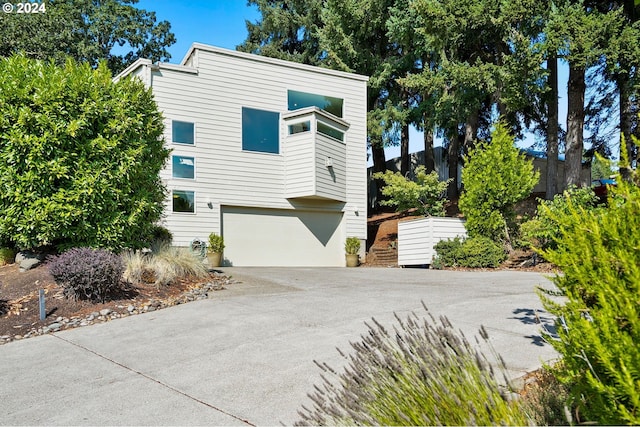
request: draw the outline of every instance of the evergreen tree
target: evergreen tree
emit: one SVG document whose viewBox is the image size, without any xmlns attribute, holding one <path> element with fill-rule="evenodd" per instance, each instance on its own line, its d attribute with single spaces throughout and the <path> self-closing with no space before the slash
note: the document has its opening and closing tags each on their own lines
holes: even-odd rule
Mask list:
<svg viewBox="0 0 640 427">
<path fill-rule="evenodd" d="M 514 140 L 504 123 L 497 123 L 489 141 L 480 143 L 469 153 L 462 174 L 465 189 L 460 198 L 459 207 L 466 219 L 465 227 L 470 237 L 486 237 L 505 244 L 506 248 L 510 250 L 512 237 L 517 234 L 514 205 L 529 196 L 539 178 L 539 173 L 534 171 L 532 162 L 525 159 L 524 155 L 514 146 Z"/>
<path fill-rule="evenodd" d="M 8 14 L 4 13 L 0 15 L 0 56 L 6 57 L 19 52 L 36 59 L 53 59 L 60 64 L 64 64 L 68 56 L 96 67 L 99 61 L 105 60 L 114 75 L 139 58 L 147 58 L 153 61 L 163 61 L 172 58 L 166 49 L 175 43 L 175 35 L 170 31 L 171 25 L 166 21 L 156 22 L 156 13 L 136 8 L 137 0 L 50 0 L 45 3 L 47 8 L 45 13 L 33 14 Z M 130 49 L 125 53 L 114 53 L 115 46 Z"/>
</svg>

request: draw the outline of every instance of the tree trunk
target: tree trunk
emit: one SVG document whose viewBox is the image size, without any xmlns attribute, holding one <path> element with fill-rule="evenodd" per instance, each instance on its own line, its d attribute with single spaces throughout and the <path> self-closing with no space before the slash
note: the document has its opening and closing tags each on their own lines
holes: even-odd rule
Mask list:
<svg viewBox="0 0 640 427">
<path fill-rule="evenodd" d="M 425 123 L 423 132 L 424 138 L 424 145 L 425 165 L 426 173 L 429 173 L 435 170 L 435 164 L 434 149 L 433 145 L 434 143 L 434 139 L 433 130 L 427 126 L 428 121 L 425 119 L 424 123 Z"/>
<path fill-rule="evenodd" d="M 546 199 L 551 200 L 559 191 L 557 183 L 558 153 L 558 138 L 559 130 L 558 107 L 558 62 L 557 55 L 555 52 L 548 57 L 547 64 L 549 73 L 548 82 L 551 92 L 547 102 L 548 106 L 547 129 L 546 128 L 547 138 L 547 143 L 546 154 L 547 158 L 546 179 Z"/>
<path fill-rule="evenodd" d="M 458 174 L 459 152 L 460 142 L 459 140 L 460 136 L 454 133 L 450 138 L 448 149 L 448 175 L 451 180 L 448 187 L 447 194 L 447 198 L 450 200 L 458 198 Z"/>
<path fill-rule="evenodd" d="M 467 153 L 474 147 L 477 138 L 477 134 L 479 119 L 479 111 L 475 111 L 469 115 L 465 124 L 464 147 L 464 152 Z"/>
<path fill-rule="evenodd" d="M 386 171 L 386 165 L 385 152 L 381 142 L 378 142 L 372 145 L 373 169 L 374 173 L 378 172 L 382 172 Z M 384 198 L 382 194 L 382 190 L 385 182 L 381 179 L 374 179 L 373 181 L 376 187 L 376 196 L 374 205 L 373 209 L 375 212 L 379 211 L 380 203 Z"/>
<path fill-rule="evenodd" d="M 585 77 L 585 68 L 581 66 L 569 65 L 567 127 L 565 158 L 565 183 L 567 188 L 570 185 L 581 186 L 580 180 L 582 165 L 584 120 L 585 116 L 584 105 L 585 92 L 586 88 Z"/>
<path fill-rule="evenodd" d="M 409 140 L 409 123 L 403 123 L 401 129 L 401 164 L 400 171 L 403 176 L 408 177 L 410 170 Z"/>
<path fill-rule="evenodd" d="M 621 137 L 620 146 L 620 159 L 622 159 L 623 152 L 622 151 L 623 143 L 626 148 L 626 152 L 628 160 L 628 165 L 621 164 L 620 171 L 622 177 L 626 180 L 631 180 L 631 171 L 637 158 L 637 148 L 633 142 L 631 137 L 632 133 L 633 119 L 631 94 L 632 90 L 628 74 L 624 73 L 619 73 L 616 79 L 619 91 L 619 104 L 620 126 Z"/>
</svg>

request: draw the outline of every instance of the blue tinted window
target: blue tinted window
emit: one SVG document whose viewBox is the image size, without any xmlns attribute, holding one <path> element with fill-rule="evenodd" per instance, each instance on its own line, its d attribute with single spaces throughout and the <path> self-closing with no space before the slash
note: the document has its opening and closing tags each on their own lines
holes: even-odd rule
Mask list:
<svg viewBox="0 0 640 427">
<path fill-rule="evenodd" d="M 174 155 L 172 158 L 172 176 L 176 178 L 195 179 L 195 161 L 193 157 L 181 156 Z"/>
<path fill-rule="evenodd" d="M 325 124 L 319 121 L 317 123 L 317 132 L 339 140 L 340 141 L 344 141 L 344 133 L 341 131 Z"/>
<path fill-rule="evenodd" d="M 194 123 L 178 121 L 173 120 L 172 123 L 172 142 L 176 143 L 189 144 L 194 145 Z"/>
<path fill-rule="evenodd" d="M 172 195 L 172 208 L 173 212 L 178 212 L 195 213 L 195 192 L 191 191 L 173 190 Z"/>
<path fill-rule="evenodd" d="M 242 150 L 271 153 L 279 153 L 279 113 L 275 112 L 254 109 L 242 107 Z"/>
<path fill-rule="evenodd" d="M 295 110 L 308 107 L 315 106 L 328 112 L 338 117 L 343 117 L 343 99 L 332 97 L 296 91 L 288 90 L 288 110 L 292 111 Z"/>
</svg>

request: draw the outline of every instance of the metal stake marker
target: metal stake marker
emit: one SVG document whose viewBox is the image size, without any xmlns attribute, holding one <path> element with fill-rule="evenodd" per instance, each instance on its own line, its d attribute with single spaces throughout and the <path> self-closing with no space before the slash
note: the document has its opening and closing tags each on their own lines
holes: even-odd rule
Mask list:
<svg viewBox="0 0 640 427">
<path fill-rule="evenodd" d="M 39 309 L 40 321 L 44 321 L 46 317 L 45 301 L 45 297 L 44 290 L 42 289 L 40 290 L 39 291 Z"/>
</svg>

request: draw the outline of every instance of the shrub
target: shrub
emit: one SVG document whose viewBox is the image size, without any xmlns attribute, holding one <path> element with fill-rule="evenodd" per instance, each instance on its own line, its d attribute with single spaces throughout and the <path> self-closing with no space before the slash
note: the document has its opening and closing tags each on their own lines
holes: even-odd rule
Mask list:
<svg viewBox="0 0 640 427">
<path fill-rule="evenodd" d="M 568 201 L 568 214 L 559 217 L 559 232 L 555 239 L 556 246 L 543 252 L 544 257 L 558 266 L 564 272 L 552 280 L 565 299 L 559 302 L 545 294 L 541 295 L 546 309 L 560 319 L 562 327 L 558 328 L 559 340 L 550 340 L 555 349 L 563 356 L 563 363 L 553 371 L 561 381 L 568 385 L 573 405 L 577 408 L 578 422 L 592 421 L 601 424 L 640 424 L 640 306 L 637 301 L 640 290 L 640 230 L 640 188 L 620 180 L 606 209 L 590 210 Z"/>
<path fill-rule="evenodd" d="M 463 240 L 459 237 L 455 237 L 454 239 L 440 240 L 434 247 L 437 255 L 436 257 L 438 264 L 444 267 L 451 267 L 458 266 L 458 261 L 461 257 L 462 245 Z"/>
<path fill-rule="evenodd" d="M 0 266 L 14 263 L 15 261 L 16 252 L 12 248 L 4 247 L 0 247 Z"/>
<path fill-rule="evenodd" d="M 168 150 L 163 147 L 163 122 L 150 90 L 138 79 L 124 79 L 114 84 L 111 74 L 103 63 L 94 70 L 87 64 L 78 64 L 70 60 L 60 68 L 51 63 L 15 56 L 0 59 L 0 184 L 3 192 L 0 201 L 0 240 L 9 240 L 20 249 L 31 249 L 51 245 L 60 250 L 80 246 L 116 249 L 124 247 L 137 248 L 148 244 L 154 221 L 158 220 L 164 208 L 165 190 L 158 175 L 168 157 Z"/>
<path fill-rule="evenodd" d="M 125 266 L 124 273 L 124 278 L 128 281 L 134 284 L 143 283 L 154 283 L 158 286 L 171 284 L 180 279 L 190 279 L 195 278 L 200 279 L 209 277 L 209 272 L 207 266 L 187 248 L 182 248 L 166 246 L 155 253 L 150 253 L 144 254 L 139 251 L 129 251 L 123 252 L 122 257 Z"/>
<path fill-rule="evenodd" d="M 361 244 L 360 240 L 356 237 L 349 237 L 346 239 L 345 246 L 345 253 L 347 254 L 354 255 L 358 254 L 361 246 Z"/>
<path fill-rule="evenodd" d="M 487 237 L 494 241 L 504 243 L 509 250 L 511 249 L 511 237 L 518 235 L 514 206 L 518 202 L 528 197 L 538 180 L 540 174 L 534 170 L 532 162 L 527 160 L 514 145 L 514 140 L 503 123 L 497 123 L 490 141 L 479 143 L 466 158 L 462 174 L 464 189 L 459 201 L 459 208 L 466 218 L 465 226 L 470 237 Z"/>
<path fill-rule="evenodd" d="M 443 266 L 454 267 L 479 268 L 497 268 L 507 257 L 503 248 L 490 239 L 483 237 L 476 237 L 462 240 L 458 237 L 452 240 L 442 240 L 435 245 L 438 263 Z"/>
<path fill-rule="evenodd" d="M 543 368 L 534 373 L 535 377 L 534 381 L 527 384 L 521 393 L 521 404 L 524 411 L 531 419 L 532 425 L 545 426 L 570 425 L 572 417 L 566 405 L 568 398 L 568 389 L 558 381 L 550 370 Z"/>
<path fill-rule="evenodd" d="M 52 259 L 48 264 L 49 271 L 58 285 L 63 287 L 64 294 L 75 299 L 85 299 L 104 302 L 110 294 L 123 289 L 122 276 L 124 267 L 120 257 L 106 250 L 87 248 L 73 248 Z"/>
<path fill-rule="evenodd" d="M 208 250 L 209 252 L 218 253 L 222 253 L 223 249 L 225 248 L 224 241 L 223 237 L 215 233 L 211 233 L 208 240 L 209 240 Z"/>
<path fill-rule="evenodd" d="M 536 214 L 534 218 L 522 224 L 521 229 L 521 238 L 524 243 L 537 249 L 548 249 L 555 246 L 554 239 L 558 235 L 560 230 L 559 223 L 562 217 L 570 213 L 570 204 L 574 209 L 580 207 L 588 211 L 598 209 L 597 204 L 597 198 L 590 188 L 582 188 L 570 187 L 561 194 L 555 195 L 553 200 L 548 201 L 540 199 Z"/>
<path fill-rule="evenodd" d="M 151 241 L 149 247 L 153 252 L 158 252 L 163 248 L 171 245 L 173 240 L 173 236 L 171 232 L 166 228 L 158 225 L 154 225 L 151 230 Z"/>
<path fill-rule="evenodd" d="M 517 401 L 508 401 L 484 355 L 473 349 L 464 336 L 455 331 L 447 319 L 442 317 L 439 324 L 430 316 L 423 319 L 412 313 L 405 321 L 396 316 L 398 324 L 391 332 L 373 319 L 374 326 L 367 325 L 369 333 L 362 335 L 360 342 L 351 343 L 355 352 L 348 356 L 340 352 L 348 361 L 348 366 L 340 374 L 326 365 L 318 365 L 330 378 L 323 377 L 323 384 L 310 396 L 315 403 L 311 409 L 304 407 L 299 412 L 302 418 L 296 425 L 528 425 L 527 419 L 522 412 Z M 483 339 L 488 340 L 486 332 L 482 330 Z M 504 365 L 498 364 L 504 373 Z"/>
<path fill-rule="evenodd" d="M 404 177 L 399 172 L 393 173 L 392 171 L 380 172 L 373 175 L 373 179 L 382 179 L 386 184 L 382 190 L 382 194 L 389 197 L 389 200 L 384 200 L 379 203 L 384 206 L 394 206 L 400 211 L 416 208 L 418 213 L 421 215 L 444 216 L 444 205 L 446 201 L 444 197 L 449 181 L 439 181 L 439 177 L 436 171 L 427 174 L 424 166 L 420 166 L 416 168 L 416 177 L 414 181 Z"/>
</svg>

